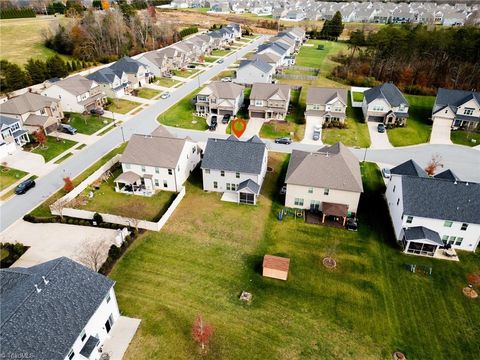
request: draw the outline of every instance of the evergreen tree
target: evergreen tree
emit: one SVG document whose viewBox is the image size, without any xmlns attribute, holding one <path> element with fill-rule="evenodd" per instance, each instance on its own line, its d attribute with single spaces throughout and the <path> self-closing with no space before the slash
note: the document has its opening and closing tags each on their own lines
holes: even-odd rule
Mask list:
<svg viewBox="0 0 480 360">
<path fill-rule="evenodd" d="M 13 91 L 19 89 L 23 88 L 29 85 L 30 81 L 28 74 L 17 65 L 10 62 L 6 60 L 0 60 L 0 92 L 5 93 Z"/>
<path fill-rule="evenodd" d="M 29 59 L 26 65 L 25 64 L 25 68 L 31 80 L 31 84 L 36 84 L 41 83 L 47 79 L 47 70 L 45 62 L 41 60 Z"/>
<path fill-rule="evenodd" d="M 49 78 L 58 77 L 60 78 L 65 76 L 68 75 L 68 71 L 67 66 L 66 66 L 64 61 L 57 55 L 55 55 L 47 60 L 46 64 Z"/>
</svg>

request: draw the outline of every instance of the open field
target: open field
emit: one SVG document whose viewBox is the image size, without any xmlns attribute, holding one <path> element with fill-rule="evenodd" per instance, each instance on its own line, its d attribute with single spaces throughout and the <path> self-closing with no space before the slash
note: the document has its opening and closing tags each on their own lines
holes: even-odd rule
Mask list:
<svg viewBox="0 0 480 360">
<path fill-rule="evenodd" d="M 9 168 L 2 165 L 1 167 L 0 165 L 0 191 L 1 191 L 15 183 L 28 174 L 28 173 L 24 172 L 24 171 L 12 168 Z"/>
<path fill-rule="evenodd" d="M 94 115 L 84 115 L 77 113 L 68 113 L 69 119 L 68 124 L 77 129 L 78 133 L 90 135 L 95 133 L 114 121 L 112 119 Z"/>
<path fill-rule="evenodd" d="M 277 194 L 284 177 L 286 155 L 271 153 L 269 164 L 275 171 L 267 174 L 258 206 L 245 206 L 221 202 L 219 194 L 203 192 L 198 174 L 187 184 L 187 194 L 161 233 L 147 233 L 136 240 L 112 271 L 111 276 L 116 282 L 116 293 L 123 315 L 142 318 L 142 323 L 126 354 L 126 359 L 180 358 L 185 359 L 388 359 L 395 350 L 402 350 L 409 359 L 474 359 L 480 348 L 477 338 L 480 321 L 480 303 L 464 297 L 461 290 L 466 284 L 465 275 L 479 268 L 480 254 L 461 254 L 461 263 L 403 255 L 393 243 L 390 226 L 381 194 L 383 183 L 376 165 L 366 164 L 363 169 L 365 192 L 360 210 L 360 231 L 356 233 L 334 228 L 305 224 L 302 220 L 289 217 L 279 222 L 276 215 L 282 206 Z M 265 253 L 291 257 L 289 278 L 286 282 L 263 278 L 261 274 L 261 262 Z M 206 354 L 201 354 L 191 337 L 191 326 L 198 313 L 214 326 L 215 331 Z M 414 262 L 433 266 L 432 278 L 405 271 L 405 264 Z M 334 256 L 338 264 L 335 270 L 326 270 L 320 261 L 326 256 Z M 244 290 L 254 294 L 251 305 L 242 304 L 237 297 Z"/>
<path fill-rule="evenodd" d="M 457 144 L 469 146 L 475 146 L 480 145 L 480 132 L 476 132 L 459 130 L 454 130 L 456 131 L 451 131 L 451 139 L 454 144 Z M 472 143 L 472 139 L 476 141 Z"/>
<path fill-rule="evenodd" d="M 60 24 L 65 24 L 70 20 L 61 15 L 57 15 L 57 17 L 51 16 L 37 16 L 36 18 L 4 19 L 0 20 L 0 58 L 5 59 L 18 64 L 25 64 L 29 58 L 36 58 L 44 60 L 58 53 L 43 46 L 43 33 L 51 28 L 54 29 Z M 62 58 L 66 59 L 69 57 L 61 55 Z"/>
<path fill-rule="evenodd" d="M 129 112 L 142 104 L 128 100 L 122 99 L 112 99 L 114 98 L 108 100 L 112 103 L 108 105 L 107 104 L 106 109 L 110 111 L 122 114 L 125 114 Z"/>
<path fill-rule="evenodd" d="M 47 136 L 47 140 L 44 146 L 37 146 L 32 152 L 43 156 L 45 161 L 48 162 L 76 144 L 78 144 L 74 141 L 63 139 L 58 139 L 52 136 Z"/>
</svg>

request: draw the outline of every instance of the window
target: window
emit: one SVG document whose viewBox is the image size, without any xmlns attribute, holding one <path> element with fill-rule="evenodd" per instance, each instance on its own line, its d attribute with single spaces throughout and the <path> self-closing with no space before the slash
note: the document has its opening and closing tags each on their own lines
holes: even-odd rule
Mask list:
<svg viewBox="0 0 480 360">
<path fill-rule="evenodd" d="M 394 185 L 393 190 L 394 193 L 396 189 L 396 185 Z"/>
<path fill-rule="evenodd" d="M 74 351 L 71 349 L 67 356 L 69 360 L 73 359 L 73 358 L 75 355 Z"/>
<path fill-rule="evenodd" d="M 168 169 L 168 175 L 172 175 L 173 173 L 173 169 Z"/>
<path fill-rule="evenodd" d="M 159 183 L 158 179 L 155 179 L 154 182 L 156 187 L 159 187 L 160 186 Z"/>
<path fill-rule="evenodd" d="M 214 189 L 217 189 L 218 187 L 218 182 L 216 181 L 214 181 L 213 184 Z"/>
<path fill-rule="evenodd" d="M 83 342 L 85 340 L 86 336 L 85 329 L 83 329 L 80 335 L 81 341 Z"/>
<path fill-rule="evenodd" d="M 110 294 L 108 294 L 106 298 L 106 302 L 109 303 L 110 299 Z"/>
<path fill-rule="evenodd" d="M 226 183 L 226 190 L 231 190 L 230 183 Z"/>
<path fill-rule="evenodd" d="M 205 174 L 210 174 L 210 169 L 204 169 Z"/>
<path fill-rule="evenodd" d="M 474 109 L 472 108 L 465 108 L 464 111 L 464 115 L 473 115 Z"/>
<path fill-rule="evenodd" d="M 304 203 L 304 199 L 302 198 L 295 198 L 294 201 L 294 205 L 299 206 L 303 206 Z"/>
<path fill-rule="evenodd" d="M 456 240 L 455 244 L 456 246 L 460 246 L 462 244 L 463 238 L 464 237 L 457 237 Z"/>
<path fill-rule="evenodd" d="M 192 153 L 194 154 L 196 152 L 196 148 L 194 145 L 192 148 Z"/>
<path fill-rule="evenodd" d="M 313 188 L 311 187 L 309 188 L 308 189 L 308 193 L 312 194 L 313 192 Z"/>
<path fill-rule="evenodd" d="M 467 230 L 468 226 L 468 224 L 467 223 L 463 223 L 461 226 L 461 230 L 463 231 Z"/>
<path fill-rule="evenodd" d="M 407 216 L 406 223 L 411 224 L 413 221 L 413 216 Z"/>
<path fill-rule="evenodd" d="M 342 110 L 342 108 L 337 106 L 336 107 L 335 106 L 333 110 L 336 112 L 341 112 Z"/>
<path fill-rule="evenodd" d="M 225 175 L 225 171 L 222 170 L 220 174 L 223 178 Z"/>
<path fill-rule="evenodd" d="M 376 105 L 374 106 L 373 107 L 373 111 L 383 111 L 383 106 Z"/>
<path fill-rule="evenodd" d="M 455 243 L 456 239 L 456 237 L 454 236 L 450 236 L 449 239 L 448 244 L 453 245 Z"/>
<path fill-rule="evenodd" d="M 398 198 L 397 201 L 396 205 L 398 206 L 400 202 L 400 198 Z"/>
<path fill-rule="evenodd" d="M 263 101 L 261 100 L 255 100 L 255 106 L 263 106 Z"/>
<path fill-rule="evenodd" d="M 236 172 L 236 178 L 240 178 L 240 173 L 238 172 Z"/>
<path fill-rule="evenodd" d="M 329 188 L 325 188 L 324 191 L 324 195 L 327 195 L 328 197 L 329 193 Z"/>
<path fill-rule="evenodd" d="M 444 227 L 448 227 L 451 228 L 453 224 L 453 222 L 451 221 L 445 221 L 444 223 Z"/>
<path fill-rule="evenodd" d="M 442 238 L 443 243 L 446 244 L 447 244 L 449 236 L 448 238 L 448 235 L 444 235 Z"/>
<path fill-rule="evenodd" d="M 313 110 L 321 110 L 321 105 L 317 104 L 313 104 L 312 107 Z"/>
<path fill-rule="evenodd" d="M 164 180 L 163 183 L 163 187 L 166 188 L 168 187 L 168 184 L 166 180 Z"/>
<path fill-rule="evenodd" d="M 141 171 L 144 172 L 146 171 L 146 167 L 142 165 L 141 167 Z"/>
<path fill-rule="evenodd" d="M 155 169 L 155 173 L 159 174 L 159 169 L 157 166 Z"/>
</svg>

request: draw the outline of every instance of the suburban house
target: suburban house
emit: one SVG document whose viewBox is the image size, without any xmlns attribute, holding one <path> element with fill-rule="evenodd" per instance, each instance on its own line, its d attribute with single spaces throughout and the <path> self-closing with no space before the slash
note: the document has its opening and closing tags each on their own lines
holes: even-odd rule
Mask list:
<svg viewBox="0 0 480 360">
<path fill-rule="evenodd" d="M 308 209 L 312 213 L 321 213 L 320 218 L 322 223 L 329 220 L 345 225 L 347 217 L 357 213 L 360 196 L 363 190 L 359 161 L 351 151 L 340 142 L 330 146 L 326 146 L 315 152 L 293 150 L 290 159 L 285 179 L 286 191 L 285 206 L 291 208 Z"/>
<path fill-rule="evenodd" d="M 275 68 L 273 66 L 258 58 L 252 60 L 241 60 L 239 66 L 236 71 L 236 75 L 234 81 L 240 84 L 251 85 L 254 83 L 271 83 L 275 72 Z"/>
<path fill-rule="evenodd" d="M 265 143 L 256 136 L 244 141 L 238 139 L 233 135 L 226 139 L 220 139 L 212 138 L 208 139 L 204 154 L 203 160 L 201 165 L 203 177 L 203 189 L 207 191 L 211 191 L 224 193 L 222 200 L 248 204 L 256 204 L 265 176 L 267 170 L 268 152 Z"/>
<path fill-rule="evenodd" d="M 54 98 L 59 99 L 63 110 L 65 111 L 81 113 L 89 111 L 89 110 L 101 107 L 106 103 L 106 97 L 101 86 L 95 81 L 79 75 L 75 75 L 53 83 L 49 87 L 42 91 L 42 95 Z"/>
<path fill-rule="evenodd" d="M 240 85 L 229 82 L 213 81 L 202 89 L 199 92 L 194 99 L 196 111 L 198 114 L 207 116 L 210 115 L 218 115 L 222 116 L 226 114 L 236 115 L 242 106 L 244 99 L 244 87 Z"/>
<path fill-rule="evenodd" d="M 321 125 L 325 123 L 334 122 L 344 123 L 346 117 L 347 101 L 347 90 L 339 88 L 313 87 L 309 87 L 307 95 L 305 117 L 307 118 L 311 118 Z"/>
<path fill-rule="evenodd" d="M 176 192 L 180 192 L 184 183 L 200 161 L 201 151 L 197 144 L 188 138 L 181 139 L 173 137 L 166 129 L 161 126 L 149 135 L 140 135 L 136 134 L 131 137 L 125 150 L 120 158 L 122 174 L 114 180 L 116 191 L 139 195 L 150 196 L 160 190 Z"/>
<path fill-rule="evenodd" d="M 146 65 L 143 64 L 139 61 L 134 59 L 127 56 L 124 57 L 109 66 L 117 75 L 117 76 L 121 77 L 123 73 L 127 74 L 130 89 L 136 89 L 143 86 L 147 84 L 150 76 L 149 69 Z"/>
<path fill-rule="evenodd" d="M 22 146 L 29 142 L 29 138 L 28 131 L 22 128 L 21 120 L 16 118 L 0 115 L 0 159 L 12 153 L 17 149 L 17 145 L 21 147 Z"/>
<path fill-rule="evenodd" d="M 157 51 L 153 50 L 155 51 L 150 51 L 142 54 L 137 60 L 148 68 L 151 74 L 158 77 L 162 76 L 169 71 L 167 64 L 168 63 L 167 58 L 164 52 Z"/>
<path fill-rule="evenodd" d="M 291 90 L 289 85 L 283 84 L 253 83 L 250 96 L 249 115 L 250 118 L 261 118 L 267 120 L 284 120 L 288 111 Z"/>
<path fill-rule="evenodd" d="M 398 88 L 392 83 L 385 83 L 382 85 L 374 87 L 365 91 L 362 107 L 364 118 L 368 121 L 375 121 L 398 126 L 402 126 L 406 124 L 408 116 L 409 103 L 408 102 Z"/>
<path fill-rule="evenodd" d="M 428 256 L 438 256 L 444 247 L 475 252 L 480 240 L 480 184 L 462 181 L 448 169 L 433 177 L 429 177 L 423 169 L 412 159 L 392 169 L 385 194 L 397 241 L 402 244 L 404 253 Z"/>
<path fill-rule="evenodd" d="M 261 54 L 254 54 L 251 58 L 251 60 L 254 60 L 259 59 L 268 64 L 272 66 L 274 70 L 279 66 L 282 64 L 282 60 L 281 56 L 278 55 L 273 53 L 263 53 Z"/>
<path fill-rule="evenodd" d="M 274 42 L 276 43 L 269 43 L 263 44 L 258 47 L 258 49 L 257 53 L 260 54 L 270 53 L 275 54 L 281 57 L 281 65 L 283 65 L 287 66 L 290 64 L 290 60 L 286 59 L 290 54 L 290 47 L 286 44 L 278 42 Z"/>
<path fill-rule="evenodd" d="M 119 98 L 123 97 L 126 93 L 126 89 L 128 86 L 128 77 L 126 73 L 122 72 L 117 74 L 111 68 L 105 67 L 107 68 L 102 68 L 88 75 L 87 74 L 87 78 L 96 82 L 100 87 L 107 97 L 115 98 Z"/>
<path fill-rule="evenodd" d="M 2 299 L 0 306 L 1 321 L 0 326 L 1 331 L 0 346 L 4 354 L 26 354 L 29 359 L 70 360 L 79 360 L 84 359 L 99 360 L 101 355 L 99 351 L 105 340 L 111 337 L 111 330 L 120 315 L 114 289 L 114 281 L 88 268 L 65 257 L 61 257 L 29 268 L 15 267 L 0 269 L 0 279 Z"/>
<path fill-rule="evenodd" d="M 432 120 L 434 123 L 438 123 L 442 122 L 451 127 L 458 128 L 466 128 L 473 129 L 477 128 L 480 122 L 480 93 L 473 91 L 456 90 L 439 88 L 435 101 L 432 113 Z"/>
<path fill-rule="evenodd" d="M 57 130 L 57 128 L 64 116 L 59 100 L 52 97 L 43 96 L 32 92 L 28 92 L 10 99 L 0 105 L 0 113 L 10 118 L 13 118 L 21 121 L 20 128 L 13 124 L 14 132 L 20 129 L 26 130 L 30 133 L 34 133 L 41 128 L 47 135 Z M 20 145 L 24 140 L 28 141 L 28 136 L 17 133 L 19 142 L 16 142 Z"/>
<path fill-rule="evenodd" d="M 181 68 L 187 65 L 188 63 L 184 52 L 177 49 L 173 47 L 166 47 L 168 48 L 161 49 L 157 51 L 159 57 L 163 56 L 166 60 L 166 72 L 169 72 L 174 69 Z"/>
</svg>

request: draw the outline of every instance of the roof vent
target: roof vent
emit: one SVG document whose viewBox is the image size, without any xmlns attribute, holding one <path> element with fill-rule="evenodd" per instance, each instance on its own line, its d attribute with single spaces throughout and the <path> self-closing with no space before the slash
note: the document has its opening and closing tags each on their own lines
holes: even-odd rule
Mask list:
<svg viewBox="0 0 480 360">
<path fill-rule="evenodd" d="M 38 294 L 39 293 L 42 291 L 38 286 L 37 284 L 34 284 L 36 290 Z"/>
<path fill-rule="evenodd" d="M 42 276 L 43 281 L 45 285 L 48 285 L 49 281 L 47 280 L 45 276 Z"/>
<path fill-rule="evenodd" d="M 457 181 L 455 179 L 454 184 L 457 184 Z"/>
<path fill-rule="evenodd" d="M 467 181 L 465 185 L 468 186 L 469 186 L 469 183 Z"/>
</svg>

